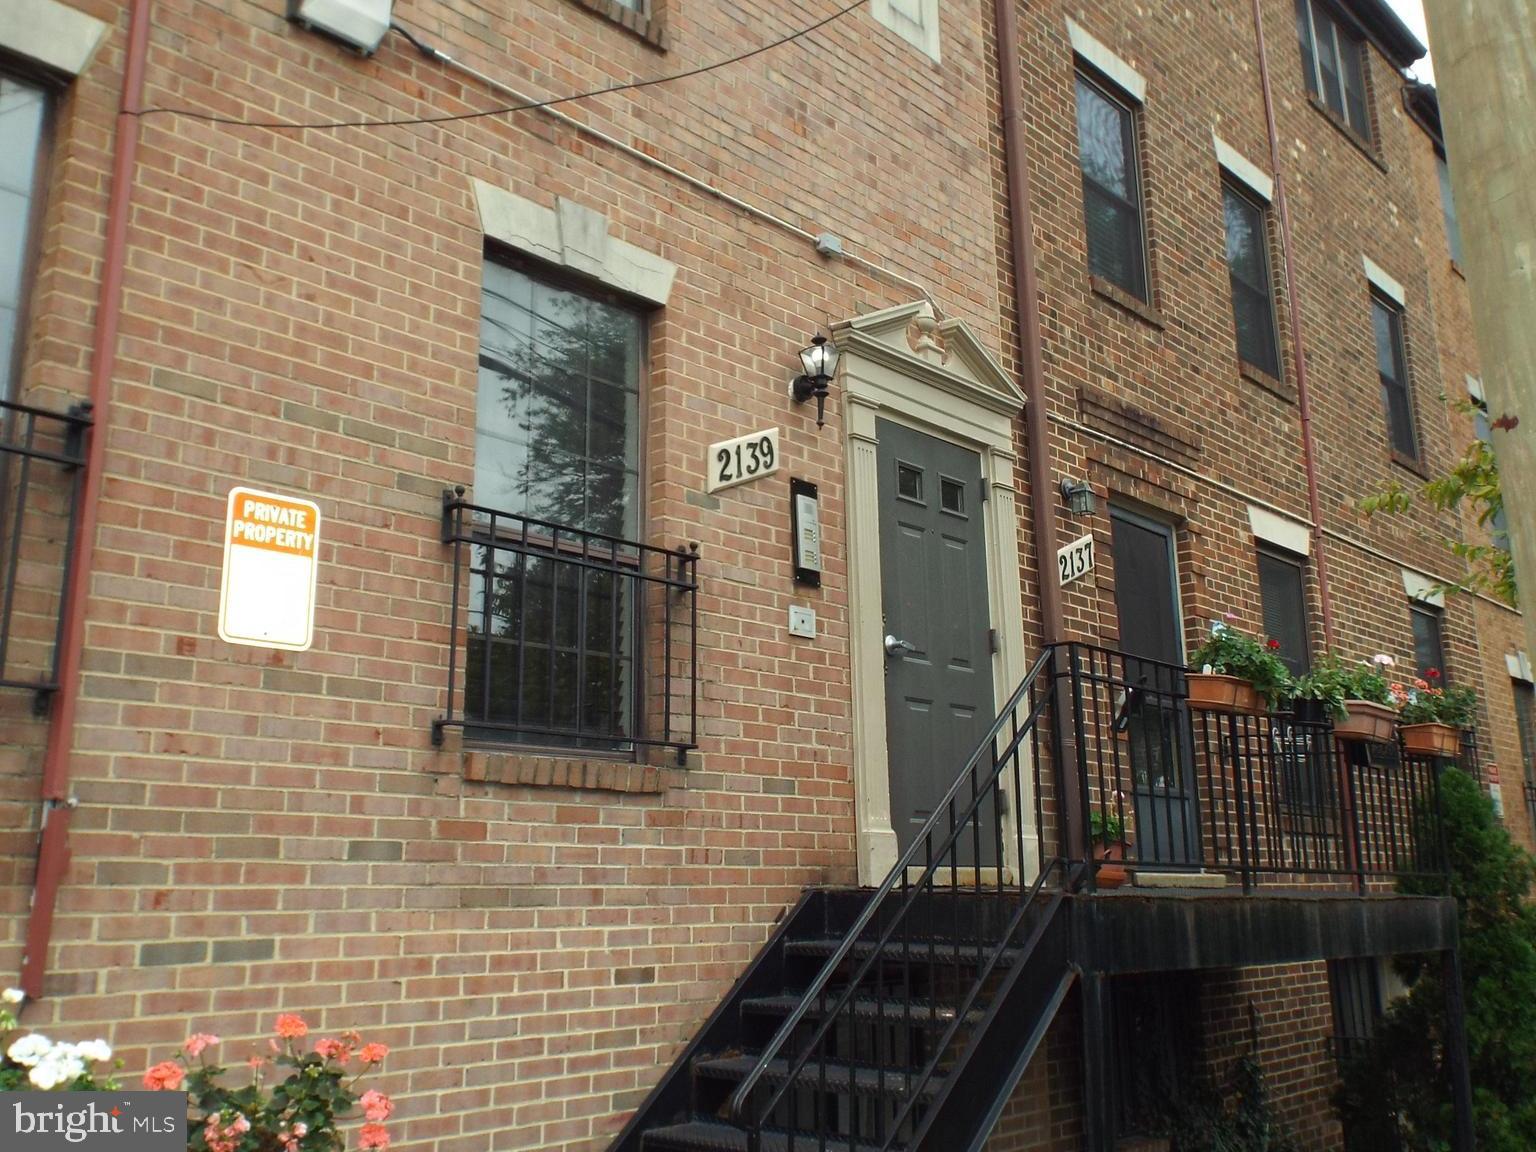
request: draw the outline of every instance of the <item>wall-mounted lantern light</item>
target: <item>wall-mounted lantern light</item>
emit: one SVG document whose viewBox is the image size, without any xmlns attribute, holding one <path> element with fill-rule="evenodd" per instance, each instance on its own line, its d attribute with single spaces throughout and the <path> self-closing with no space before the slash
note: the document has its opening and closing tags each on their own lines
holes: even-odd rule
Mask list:
<svg viewBox="0 0 1536 1152">
<path fill-rule="evenodd" d="M 288 17 L 300 25 L 338 40 L 366 56 L 374 52 L 390 28 L 392 15 L 392 0 L 289 0 Z"/>
<path fill-rule="evenodd" d="M 814 397 L 817 403 L 817 427 L 824 427 L 824 410 L 830 382 L 834 374 L 839 357 L 839 352 L 835 345 L 818 333 L 810 346 L 800 351 L 799 355 L 804 369 L 804 374 L 795 378 L 792 385 L 792 395 L 797 404 Z"/>
<path fill-rule="evenodd" d="M 1094 491 L 1090 483 L 1083 481 L 1074 481 L 1068 478 L 1062 478 L 1060 488 L 1071 513 L 1076 516 L 1091 515 L 1096 511 L 1096 501 Z"/>
</svg>

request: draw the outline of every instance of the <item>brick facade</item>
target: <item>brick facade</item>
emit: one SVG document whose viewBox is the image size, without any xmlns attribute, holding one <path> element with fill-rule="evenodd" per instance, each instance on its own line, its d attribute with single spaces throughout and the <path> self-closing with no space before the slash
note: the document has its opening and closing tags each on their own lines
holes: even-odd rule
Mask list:
<svg viewBox="0 0 1536 1152">
<path fill-rule="evenodd" d="M 382 1085 L 398 1097 L 397 1140 L 436 1152 L 603 1148 L 804 887 L 857 881 L 849 555 L 850 510 L 842 390 L 834 384 L 825 428 L 786 395 L 798 351 L 818 329 L 918 298 L 919 288 L 1017 378 L 991 6 L 942 4 L 940 63 L 858 11 L 804 39 L 704 76 L 561 106 L 436 124 L 297 132 L 146 114 L 129 231 L 125 291 L 72 766 L 78 800 L 45 991 L 24 1022 L 63 1035 L 105 1030 L 133 1076 L 198 1026 L 233 1039 L 261 1034 L 277 1011 L 303 1011 L 317 1029 L 359 1028 L 394 1049 Z M 1307 519 L 1293 348 L 1286 334 L 1278 235 L 1270 230 L 1285 378 L 1244 375 L 1234 353 L 1214 132 L 1267 172 L 1264 120 L 1248 5 L 1234 2 L 1155 22 L 1126 2 L 1079 8 L 1049 1 L 1019 9 L 1053 476 L 1091 480 L 1099 514 L 1056 517 L 1060 540 L 1095 533 L 1100 567 L 1065 595 L 1068 634 L 1112 645 L 1118 637 L 1106 501 L 1123 501 L 1176 522 L 1182 618 L 1190 642 L 1225 611 L 1261 622 L 1249 504 Z M 568 204 L 603 217 L 608 236 L 676 266 L 669 299 L 647 313 L 643 374 L 643 541 L 699 548 L 699 746 L 681 767 L 660 755 L 631 762 L 430 742 L 445 696 L 453 558 L 439 538 L 442 491 L 474 482 L 476 369 L 486 237 L 474 180 L 551 211 Z M 1362 255 L 1402 282 L 1423 466 L 1432 473 L 1453 461 L 1470 426 L 1439 399 L 1476 367 L 1464 294 L 1444 258 L 1432 154 L 1403 109 L 1392 64 L 1370 50 L 1375 145 L 1364 149 L 1303 92 L 1289 0 L 1264 0 L 1292 210 L 1338 646 L 1349 655 L 1413 653 L 1401 567 L 1451 578 L 1455 516 L 1363 519 L 1356 501 L 1403 471 L 1386 450 Z M 254 121 L 426 117 L 482 111 L 513 100 L 391 38 L 368 60 L 294 27 L 274 4 L 156 0 L 144 103 Z M 749 11 L 655 0 L 644 17 L 608 0 L 540 0 L 489 9 L 457 0 L 400 0 L 394 15 L 427 42 L 533 99 L 682 71 L 748 51 L 824 14 L 777 0 Z M 100 51 L 56 99 L 22 376 L 22 397 L 57 408 L 86 392 L 127 15 L 108 0 L 67 0 L 111 25 Z M 1139 114 L 1152 300 L 1133 309 L 1087 276 L 1068 15 L 1150 80 Z M 312 497 L 325 515 L 314 648 L 301 653 L 232 646 L 217 639 L 223 499 L 235 483 Z M 1282 1111 L 1311 1149 L 1329 1147 L 1326 978 L 1320 965 L 1213 975 L 1204 1001 L 1214 1059 L 1255 1004 Z M 0 960 L 19 967 L 35 856 L 43 722 L 20 694 L 1 697 Z M 1517 641 L 1514 616 L 1486 602 L 1452 595 L 1445 610 L 1449 670 L 1485 694 L 1484 752 L 1501 765 L 1510 824 L 1526 835 L 1503 654 Z M 1070 1000 L 992 1140 L 998 1150 L 1080 1147 L 1079 1020 Z M 706 494 L 701 477 L 706 444 L 778 426 L 786 465 L 774 480 Z M 786 475 L 818 485 L 826 561 L 819 591 L 792 581 Z M 1016 442 L 1024 632 L 1032 654 L 1042 632 L 1028 507 L 1029 493 L 1020 424 Z M 757 212 L 684 182 L 592 132 L 683 170 Z M 786 635 L 790 604 L 816 608 L 816 640 Z M 1322 651 L 1316 566 L 1307 569 L 1313 651 Z M 809 236 L 836 234 L 856 260 L 819 256 Z"/>
</svg>

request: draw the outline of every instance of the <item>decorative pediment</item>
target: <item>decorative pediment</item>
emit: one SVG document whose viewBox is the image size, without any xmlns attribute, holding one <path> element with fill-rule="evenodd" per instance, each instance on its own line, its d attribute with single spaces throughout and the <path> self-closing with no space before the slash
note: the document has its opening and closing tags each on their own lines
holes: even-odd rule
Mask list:
<svg viewBox="0 0 1536 1152">
<path fill-rule="evenodd" d="M 1025 406 L 1024 395 L 963 320 L 936 321 L 932 307 L 926 300 L 900 305 L 856 317 L 833 326 L 832 337 L 845 357 L 862 357 L 993 410 L 1013 417 Z"/>
</svg>

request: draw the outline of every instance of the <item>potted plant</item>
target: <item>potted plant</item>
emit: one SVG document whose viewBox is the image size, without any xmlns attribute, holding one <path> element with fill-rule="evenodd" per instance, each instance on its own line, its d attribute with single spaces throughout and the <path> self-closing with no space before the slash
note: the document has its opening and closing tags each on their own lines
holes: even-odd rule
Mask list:
<svg viewBox="0 0 1536 1152">
<path fill-rule="evenodd" d="M 1113 795 L 1112 807 L 1095 807 L 1090 810 L 1089 819 L 1094 860 L 1099 862 L 1096 872 L 1096 884 L 1103 889 L 1120 887 L 1128 878 L 1128 872 L 1120 864 L 1125 858 L 1130 845 L 1126 835 L 1124 817 L 1119 813 L 1124 800 L 1124 793 L 1117 791 Z"/>
<path fill-rule="evenodd" d="M 1348 665 L 1335 654 L 1329 654 L 1320 665 L 1319 672 L 1326 668 L 1328 677 L 1336 681 L 1337 688 L 1342 694 L 1341 709 L 1333 716 L 1335 739 L 1346 742 L 1389 742 L 1393 739 L 1396 720 L 1396 704 L 1386 670 L 1394 664 L 1391 656 L 1382 654 Z"/>
<path fill-rule="evenodd" d="M 1351 696 L 1353 673 L 1336 654 L 1329 654 L 1317 662 L 1312 671 L 1293 681 L 1291 701 L 1293 714 L 1298 721 L 1309 723 L 1340 722 L 1347 718 L 1346 700 Z"/>
<path fill-rule="evenodd" d="M 1449 757 L 1459 755 L 1463 730 L 1472 726 L 1476 708 L 1476 695 L 1472 689 L 1464 686 L 1440 687 L 1440 670 L 1431 668 L 1409 688 L 1397 683 L 1390 687 L 1399 702 L 1399 734 L 1405 751 L 1412 754 Z"/>
<path fill-rule="evenodd" d="M 1192 672 L 1187 676 L 1190 707 L 1198 710 L 1256 715 L 1264 706 L 1273 706 L 1289 692 L 1291 677 L 1278 655 L 1279 642 L 1271 639 L 1263 643 L 1232 626 L 1235 616 L 1229 613 L 1223 621 L 1213 622 L 1210 634 L 1191 656 Z"/>
</svg>

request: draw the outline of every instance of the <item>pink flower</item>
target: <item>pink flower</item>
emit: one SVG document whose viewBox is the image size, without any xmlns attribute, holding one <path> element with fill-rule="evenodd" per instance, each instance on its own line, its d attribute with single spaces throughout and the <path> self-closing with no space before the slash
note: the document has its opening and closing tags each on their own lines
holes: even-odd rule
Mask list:
<svg viewBox="0 0 1536 1152">
<path fill-rule="evenodd" d="M 308 1128 L 306 1123 L 301 1121 L 295 1123 L 292 1128 L 293 1135 L 297 1138 L 301 1138 L 307 1134 Z"/>
<path fill-rule="evenodd" d="M 1232 622 L 1237 621 L 1239 617 L 1235 613 L 1229 611 L 1222 614 L 1225 621 Z"/>
<path fill-rule="evenodd" d="M 207 1048 L 218 1044 L 221 1040 L 217 1035 L 197 1033 L 190 1036 L 184 1044 L 184 1050 L 189 1057 L 196 1058 Z"/>
<path fill-rule="evenodd" d="M 388 1048 L 385 1044 L 374 1042 L 362 1045 L 358 1052 L 358 1058 L 365 1063 L 372 1064 L 382 1062 L 388 1054 Z"/>
<path fill-rule="evenodd" d="M 251 1126 L 249 1119 L 242 1114 L 237 1114 L 234 1120 L 229 1127 L 234 1131 L 241 1134 L 248 1132 Z"/>
<path fill-rule="evenodd" d="M 381 1123 L 389 1119 L 394 1109 L 392 1101 L 383 1093 L 375 1089 L 369 1089 L 358 1099 L 367 1120 L 376 1123 Z"/>
<path fill-rule="evenodd" d="M 164 1061 L 149 1069 L 143 1077 L 143 1083 L 146 1089 L 176 1091 L 184 1080 L 184 1071 L 181 1065 L 173 1061 Z"/>
<path fill-rule="evenodd" d="M 321 1038 L 315 1042 L 314 1051 L 324 1059 L 345 1062 L 350 1058 L 351 1053 L 349 1047 L 339 1040 L 328 1038 Z"/>
<path fill-rule="evenodd" d="M 377 1149 L 386 1149 L 389 1144 L 389 1137 L 387 1131 L 382 1123 L 367 1123 L 362 1126 L 359 1132 L 358 1146 L 360 1150 Z"/>
<path fill-rule="evenodd" d="M 253 1071 L 258 1071 L 265 1066 L 267 1062 L 266 1058 L 258 1055 L 252 1055 L 247 1062 Z"/>
<path fill-rule="evenodd" d="M 308 1027 L 302 1017 L 295 1014 L 281 1014 L 276 1018 L 275 1029 L 277 1035 L 289 1039 L 298 1039 L 307 1035 Z"/>
</svg>

